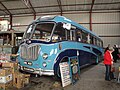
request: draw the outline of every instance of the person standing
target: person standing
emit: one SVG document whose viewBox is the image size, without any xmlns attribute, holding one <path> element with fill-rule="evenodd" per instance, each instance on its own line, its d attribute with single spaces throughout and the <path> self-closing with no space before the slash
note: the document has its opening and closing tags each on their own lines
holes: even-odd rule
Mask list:
<svg viewBox="0 0 120 90">
<path fill-rule="evenodd" d="M 109 51 L 110 44 L 108 44 L 108 45 L 105 49 L 104 54 L 108 49 Z"/>
<path fill-rule="evenodd" d="M 114 72 L 111 72 L 111 68 L 113 64 L 113 60 L 112 53 L 114 51 L 113 47 L 109 47 L 109 48 L 104 54 L 104 62 L 106 69 L 105 76 L 105 80 L 110 81 L 112 79 L 114 79 L 114 76 L 111 77 L 111 75 L 114 75 L 112 73 Z"/>
<path fill-rule="evenodd" d="M 119 55 L 118 46 L 116 45 L 114 45 L 114 51 L 112 53 L 115 64 L 117 61 L 117 59 L 119 59 L 118 53 Z"/>
</svg>

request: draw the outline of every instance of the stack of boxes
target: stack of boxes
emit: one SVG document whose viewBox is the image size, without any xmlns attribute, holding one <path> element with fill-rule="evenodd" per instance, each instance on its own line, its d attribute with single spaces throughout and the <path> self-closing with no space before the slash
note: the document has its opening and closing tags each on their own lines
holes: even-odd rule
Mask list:
<svg viewBox="0 0 120 90">
<path fill-rule="evenodd" d="M 21 88 L 28 84 L 29 82 L 30 75 L 19 73 L 21 72 L 16 72 L 18 73 L 14 73 L 13 78 L 13 86 L 19 88 Z"/>
<path fill-rule="evenodd" d="M 0 63 L 5 63 L 10 61 L 10 54 L 7 54 L 3 52 L 1 52 L 0 55 Z"/>
<path fill-rule="evenodd" d="M 14 73 L 13 76 L 14 77 L 13 80 L 13 86 L 19 88 L 25 87 L 24 86 L 24 74 L 17 72 L 18 73 Z"/>
<path fill-rule="evenodd" d="M 12 87 L 12 80 L 13 78 L 12 73 L 12 69 L 10 68 L 4 68 L 0 69 L 0 89 L 5 90 L 9 88 L 11 85 Z"/>
<path fill-rule="evenodd" d="M 5 62 L 7 63 L 2 63 L 2 68 L 0 70 L 0 90 L 2 89 L 5 90 L 10 90 L 7 88 L 10 88 L 10 86 L 14 86 L 15 87 L 20 88 L 24 87 L 24 85 L 29 83 L 29 81 L 30 75 L 28 74 L 23 74 L 18 71 L 18 63 L 16 62 Z"/>
</svg>

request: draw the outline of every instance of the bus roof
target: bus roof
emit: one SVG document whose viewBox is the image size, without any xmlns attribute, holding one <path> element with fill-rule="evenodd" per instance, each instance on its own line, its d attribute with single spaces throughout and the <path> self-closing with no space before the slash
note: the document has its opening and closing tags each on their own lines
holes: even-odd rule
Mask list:
<svg viewBox="0 0 120 90">
<path fill-rule="evenodd" d="M 93 35 L 94 36 L 95 36 L 100 39 L 99 36 L 98 36 L 94 33 L 91 31 L 87 29 L 81 25 L 63 16 L 58 16 L 52 15 L 54 16 L 43 16 L 34 21 L 34 22 L 45 21 L 52 21 L 57 22 L 55 23 L 62 22 L 69 23 L 81 29 L 82 30 L 83 30 Z"/>
</svg>

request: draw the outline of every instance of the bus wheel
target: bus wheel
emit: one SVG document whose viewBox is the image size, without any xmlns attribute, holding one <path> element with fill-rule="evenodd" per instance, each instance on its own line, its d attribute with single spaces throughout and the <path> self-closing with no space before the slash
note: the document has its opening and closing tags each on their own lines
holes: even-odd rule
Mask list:
<svg viewBox="0 0 120 90">
<path fill-rule="evenodd" d="M 61 76 L 60 69 L 59 65 L 58 67 L 54 77 L 58 80 L 60 80 Z M 64 62 L 68 62 L 68 57 L 67 57 L 63 59 L 62 59 L 60 63 Z"/>
</svg>

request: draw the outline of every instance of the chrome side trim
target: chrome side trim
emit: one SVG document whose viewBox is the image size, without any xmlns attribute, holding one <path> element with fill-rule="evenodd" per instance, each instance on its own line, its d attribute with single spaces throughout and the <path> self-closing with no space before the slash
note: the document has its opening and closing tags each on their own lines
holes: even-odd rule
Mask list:
<svg viewBox="0 0 120 90">
<path fill-rule="evenodd" d="M 37 74 L 41 76 L 44 75 L 53 76 L 54 74 L 54 70 L 44 70 L 40 68 L 34 69 L 36 68 L 33 69 L 32 67 L 33 71 L 27 70 L 25 70 L 23 66 L 19 66 L 19 69 L 26 72 L 30 73 Z M 28 67 L 28 69 L 29 69 L 29 68 Z"/>
</svg>

